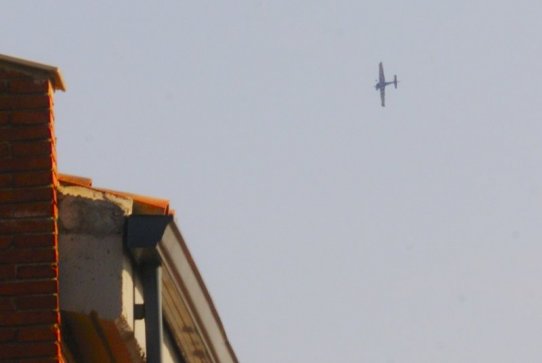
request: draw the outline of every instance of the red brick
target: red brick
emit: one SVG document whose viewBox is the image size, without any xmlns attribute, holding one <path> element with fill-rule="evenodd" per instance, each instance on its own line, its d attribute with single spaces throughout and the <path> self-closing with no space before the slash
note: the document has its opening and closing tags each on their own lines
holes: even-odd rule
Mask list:
<svg viewBox="0 0 542 363">
<path fill-rule="evenodd" d="M 0 93 L 4 93 L 8 90 L 8 86 L 9 86 L 7 81 L 5 80 L 0 80 Z"/>
<path fill-rule="evenodd" d="M 58 288 L 56 280 L 48 280 L 44 281 L 35 281 L 13 282 L 9 282 L 0 284 L 0 296 L 21 296 L 41 294 L 56 293 Z"/>
<path fill-rule="evenodd" d="M 21 328 L 18 333 L 17 337 L 19 341 L 50 341 L 59 339 L 59 333 L 58 329 L 54 326 L 41 326 L 43 327 L 29 328 Z"/>
<path fill-rule="evenodd" d="M 56 265 L 52 264 L 44 264 L 42 265 L 23 265 L 18 267 L 16 273 L 17 278 L 22 279 L 32 279 L 51 278 L 55 278 L 57 275 L 57 270 Z"/>
<path fill-rule="evenodd" d="M 33 157 L 20 158 L 12 159 L 6 159 L 0 160 L 0 170 L 4 172 L 13 171 L 24 171 L 53 170 L 53 160 L 51 156 L 35 156 Z"/>
<path fill-rule="evenodd" d="M 11 123 L 14 125 L 21 124 L 32 124 L 49 123 L 53 121 L 53 116 L 51 110 L 41 110 L 37 111 L 27 111 L 11 112 Z"/>
<path fill-rule="evenodd" d="M 13 329 L 0 329 L 0 342 L 5 342 L 14 340 L 17 334 L 17 330 Z"/>
<path fill-rule="evenodd" d="M 44 156 L 48 156 L 52 155 L 52 143 L 48 140 L 43 141 L 23 142 L 11 143 L 11 154 L 14 158 L 24 156 L 35 156 L 39 155 Z M 0 144 L 0 158 L 2 153 L 2 144 Z"/>
<path fill-rule="evenodd" d="M 10 247 L 13 241 L 13 236 L 0 236 L 0 250 L 6 249 L 6 248 Z"/>
<path fill-rule="evenodd" d="M 7 125 L 10 121 L 10 113 L 8 112 L 0 112 L 0 126 L 3 126 Z"/>
<path fill-rule="evenodd" d="M 9 158 L 12 156 L 11 149 L 11 144 L 6 142 L 0 142 L 0 159 L 5 158 Z"/>
<path fill-rule="evenodd" d="M 42 251 L 43 255 L 42 257 L 42 261 L 33 261 L 36 262 L 51 262 L 52 260 L 47 259 L 48 253 L 44 253 L 44 251 L 50 251 L 54 252 L 54 249 L 50 249 L 44 247 L 55 247 L 56 243 L 56 235 L 51 233 L 52 234 L 30 235 L 22 235 L 13 237 L 13 242 L 14 246 L 20 249 L 28 248 L 28 251 Z M 35 249 L 39 247 L 43 247 L 45 248 L 40 250 Z M 2 258 L 0 253 L 0 263 Z"/>
<path fill-rule="evenodd" d="M 55 199 L 54 189 L 51 187 L 41 187 L 43 188 L 22 189 L 0 190 L 0 204 L 13 203 L 13 202 L 38 201 L 51 201 Z"/>
<path fill-rule="evenodd" d="M 22 79 L 16 80 L 10 80 L 8 88 L 10 93 L 43 93 L 47 94 L 49 90 L 49 80 Z"/>
<path fill-rule="evenodd" d="M 34 203 L 27 203 L 5 204 L 0 204 L 0 218 L 21 218 L 44 217 L 54 217 L 54 210 L 52 202 L 36 202 Z"/>
<path fill-rule="evenodd" d="M 41 233 L 46 232 L 53 231 L 55 222 L 52 218 L 41 218 L 37 219 L 0 219 L 0 234 L 11 234 L 34 233 Z"/>
<path fill-rule="evenodd" d="M 38 186 L 53 185 L 53 173 L 50 171 L 42 171 L 40 172 L 20 173 L 12 174 L 13 184 L 9 184 L 17 187 L 30 186 Z"/>
<path fill-rule="evenodd" d="M 50 263 L 56 261 L 56 252 L 54 248 L 12 248 L 4 250 L 0 253 L 0 264 L 13 263 Z"/>
<path fill-rule="evenodd" d="M 35 109 L 52 108 L 52 99 L 47 95 L 0 95 L 0 110 L 18 110 Z"/>
<path fill-rule="evenodd" d="M 4 312 L 0 313 L 0 326 L 22 326 L 42 324 L 54 324 L 58 322 L 58 313 L 55 311 L 27 311 L 23 312 Z"/>
<path fill-rule="evenodd" d="M 11 298 L 0 298 L 0 312 L 4 311 L 4 312 L 8 311 L 12 311 L 15 310 L 15 306 Z"/>
<path fill-rule="evenodd" d="M 15 265 L 0 265 L 0 281 L 5 280 L 13 280 L 16 275 L 15 271 L 16 273 Z"/>
<path fill-rule="evenodd" d="M 15 70 L 11 70 L 4 69 L 0 70 L 0 78 L 5 79 L 32 79 L 32 77 L 25 73 L 20 72 Z"/>
<path fill-rule="evenodd" d="M 11 173 L 9 174 L 0 174 L 0 188 L 4 188 L 7 187 L 12 186 L 13 176 Z"/>
<path fill-rule="evenodd" d="M 52 202 L 35 202 L 33 203 L 26 203 L 8 204 L 0 205 L 0 218 L 21 218 L 44 217 L 54 217 L 54 207 Z"/>
<path fill-rule="evenodd" d="M 38 343 L 30 342 L 26 344 L 18 343 L 4 344 L 0 345 L 0 359 L 9 359 L 31 357 L 42 357 L 54 356 L 58 354 L 58 347 L 55 342 L 46 342 Z"/>
<path fill-rule="evenodd" d="M 48 295 L 32 296 L 17 298 L 15 301 L 15 305 L 18 310 L 54 310 L 58 309 L 58 304 L 56 295 Z"/>
<path fill-rule="evenodd" d="M 38 124 L 36 125 L 27 126 L 21 127 L 6 127 L 0 128 L 0 141 L 6 141 L 29 140 L 37 140 L 52 139 L 53 135 L 52 126 L 48 124 Z"/>
</svg>

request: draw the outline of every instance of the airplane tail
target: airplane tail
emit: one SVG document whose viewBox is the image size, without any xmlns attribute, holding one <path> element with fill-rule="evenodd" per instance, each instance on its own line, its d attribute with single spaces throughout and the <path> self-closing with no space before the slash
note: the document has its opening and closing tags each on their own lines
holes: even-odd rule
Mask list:
<svg viewBox="0 0 542 363">
<path fill-rule="evenodd" d="M 398 76 L 394 75 L 394 85 L 397 90 L 397 84 L 398 82 L 397 77 Z"/>
</svg>

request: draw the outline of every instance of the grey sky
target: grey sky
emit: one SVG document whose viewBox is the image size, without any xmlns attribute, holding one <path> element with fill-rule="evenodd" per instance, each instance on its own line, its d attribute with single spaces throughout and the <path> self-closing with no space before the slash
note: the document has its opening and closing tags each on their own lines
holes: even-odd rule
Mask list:
<svg viewBox="0 0 542 363">
<path fill-rule="evenodd" d="M 213 297 L 234 348 L 242 362 L 542 362 L 541 212 L 542 208 L 542 115 L 540 83 L 542 47 L 542 3 L 533 1 L 310 1 L 155 1 L 95 1 L 75 4 L 71 1 L 5 2 L 0 13 L 1 53 L 60 66 L 69 90 L 56 96 L 59 170 L 93 178 L 95 185 L 169 198 L 177 212 L 177 219 Z M 400 88 L 387 90 L 387 107 L 382 109 L 374 85 L 379 61 L 383 61 L 387 77 L 398 74 Z"/>
</svg>

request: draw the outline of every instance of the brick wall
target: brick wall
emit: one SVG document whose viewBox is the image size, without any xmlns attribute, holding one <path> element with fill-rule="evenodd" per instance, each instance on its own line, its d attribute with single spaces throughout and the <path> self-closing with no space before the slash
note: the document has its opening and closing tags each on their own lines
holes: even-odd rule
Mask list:
<svg viewBox="0 0 542 363">
<path fill-rule="evenodd" d="M 61 362 L 60 353 L 57 257 L 57 240 L 56 165 L 53 120 L 53 89 L 50 80 L 39 71 L 23 71 L 3 66 L 0 61 L 0 362 Z"/>
</svg>

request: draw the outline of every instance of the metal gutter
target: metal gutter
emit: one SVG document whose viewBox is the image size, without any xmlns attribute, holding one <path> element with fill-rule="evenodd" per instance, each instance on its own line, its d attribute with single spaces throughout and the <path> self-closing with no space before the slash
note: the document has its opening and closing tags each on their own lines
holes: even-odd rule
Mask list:
<svg viewBox="0 0 542 363">
<path fill-rule="evenodd" d="M 157 249 L 158 244 L 161 240 L 167 225 L 173 220 L 173 216 L 169 215 L 131 215 L 126 218 L 125 231 L 125 244 L 134 259 L 142 280 L 143 287 L 144 303 L 143 314 L 145 321 L 145 330 L 147 361 L 149 363 L 162 363 L 163 330 L 161 278 L 161 259 Z"/>
</svg>

